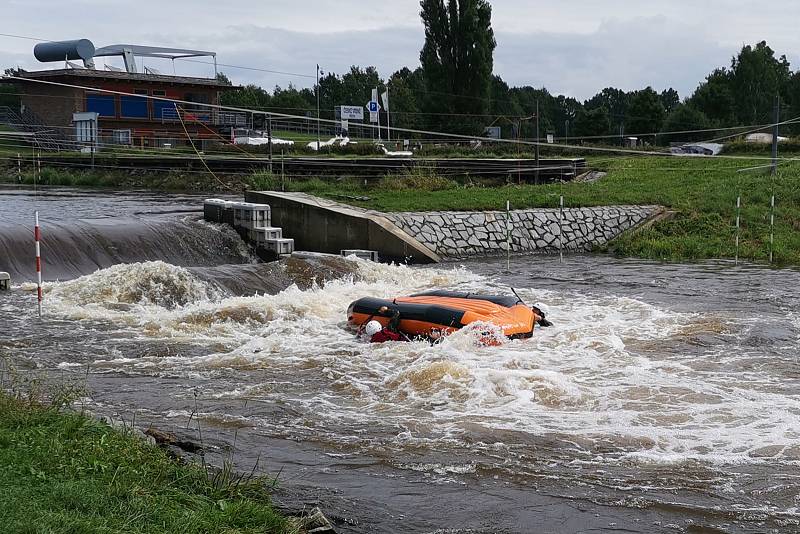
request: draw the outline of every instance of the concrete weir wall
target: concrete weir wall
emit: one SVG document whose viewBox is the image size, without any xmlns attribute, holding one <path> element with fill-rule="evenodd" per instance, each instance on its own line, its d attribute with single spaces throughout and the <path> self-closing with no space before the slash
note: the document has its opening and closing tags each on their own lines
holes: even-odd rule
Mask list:
<svg viewBox="0 0 800 534">
<path fill-rule="evenodd" d="M 284 236 L 293 238 L 297 249 L 337 254 L 346 249 L 363 249 L 377 251 L 381 260 L 420 263 L 438 262 L 443 258 L 461 258 L 478 255 L 498 255 L 506 252 L 506 211 L 476 212 L 422 212 L 384 213 L 362 209 L 300 193 L 264 192 L 251 191 L 246 193 L 246 201 L 271 205 L 272 224 L 282 228 Z M 586 251 L 608 242 L 626 231 L 652 220 L 666 212 L 661 206 L 610 206 L 604 207 L 563 209 L 559 224 L 559 209 L 511 210 L 511 252 L 526 253 L 538 252 L 547 253 L 557 252 L 561 242 L 565 251 Z"/>
<path fill-rule="evenodd" d="M 288 193 L 265 191 L 248 191 L 245 195 L 246 201 L 271 205 L 272 225 L 281 227 L 285 237 L 293 238 L 296 249 L 300 250 L 338 254 L 345 249 L 377 250 L 381 260 L 418 263 L 433 263 L 441 261 L 437 254 L 395 225 L 382 213 L 364 210 L 301 193 Z"/>
<path fill-rule="evenodd" d="M 569 208 L 563 210 L 559 224 L 559 209 L 540 209 L 514 210 L 510 212 L 512 252 L 557 252 L 561 242 L 565 251 L 587 251 L 596 246 L 605 244 L 622 233 L 639 225 L 662 213 L 664 209 L 659 206 L 609 206 L 588 208 Z M 506 252 L 506 212 L 502 211 L 486 212 L 440 212 L 398 213 L 386 215 L 392 222 L 442 257 L 459 258 L 474 255 L 492 255 Z"/>
</svg>

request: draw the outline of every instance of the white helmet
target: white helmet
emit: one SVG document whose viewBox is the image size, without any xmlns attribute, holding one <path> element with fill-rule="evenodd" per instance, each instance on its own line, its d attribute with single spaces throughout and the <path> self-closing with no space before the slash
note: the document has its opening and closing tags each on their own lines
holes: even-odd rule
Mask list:
<svg viewBox="0 0 800 534">
<path fill-rule="evenodd" d="M 382 330 L 383 326 L 376 320 L 371 320 L 366 324 L 365 331 L 366 336 L 371 337 Z"/>
</svg>

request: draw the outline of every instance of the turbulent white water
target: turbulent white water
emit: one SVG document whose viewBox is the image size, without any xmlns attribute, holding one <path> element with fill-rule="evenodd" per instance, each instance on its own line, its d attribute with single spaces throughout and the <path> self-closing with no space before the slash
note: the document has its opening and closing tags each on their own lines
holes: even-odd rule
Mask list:
<svg viewBox="0 0 800 534">
<path fill-rule="evenodd" d="M 352 442 L 370 426 L 391 430 L 388 443 L 413 445 L 432 440 L 510 447 L 510 441 L 552 443 L 551 448 L 574 453 L 563 456 L 602 463 L 625 461 L 667 463 L 694 460 L 722 464 L 795 461 L 800 459 L 800 398 L 783 390 L 768 365 L 747 365 L 747 350 L 682 350 L 688 337 L 706 334 L 729 337 L 733 346 L 746 325 L 742 318 L 713 314 L 680 314 L 628 297 L 518 289 L 522 298 L 541 305 L 556 326 L 537 330 L 532 340 L 509 341 L 495 348 L 479 345 L 476 333 L 464 330 L 433 346 L 423 342 L 371 345 L 358 341 L 346 327 L 345 309 L 351 301 L 364 296 L 393 297 L 433 287 L 492 293 L 508 292 L 508 288 L 463 269 L 420 269 L 359 261 L 356 276 L 303 291 L 294 286 L 276 295 L 230 297 L 185 270 L 159 262 L 115 266 L 72 281 L 48 286 L 49 313 L 70 320 L 103 320 L 144 340 L 166 340 L 206 345 L 204 353 L 132 357 L 127 354 L 93 363 L 97 368 L 147 374 L 209 378 L 258 372 L 259 382 L 244 378 L 235 388 L 211 392 L 216 398 L 278 400 L 302 415 L 288 422 L 298 430 L 325 434 L 331 441 Z M 249 424 L 268 426 L 272 423 L 254 416 Z M 744 371 L 731 375 L 730 362 L 737 362 Z"/>
</svg>

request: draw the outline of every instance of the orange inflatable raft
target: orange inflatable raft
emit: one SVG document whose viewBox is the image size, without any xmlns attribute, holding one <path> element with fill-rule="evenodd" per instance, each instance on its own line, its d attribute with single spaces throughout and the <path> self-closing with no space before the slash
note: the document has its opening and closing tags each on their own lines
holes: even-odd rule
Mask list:
<svg viewBox="0 0 800 534">
<path fill-rule="evenodd" d="M 550 325 L 539 308 L 527 306 L 516 296 L 501 296 L 441 291 L 431 291 L 410 296 L 397 298 L 390 300 L 367 297 L 356 300 L 350 304 L 347 314 L 349 326 L 359 328 L 371 320 L 376 320 L 386 327 L 395 312 L 400 311 L 399 331 L 411 336 L 434 338 L 441 334 L 449 334 L 472 323 L 481 322 L 492 324 L 500 328 L 506 337 L 514 339 L 531 337 L 536 324 L 543 326 Z M 388 312 L 380 313 L 380 309 L 384 306 L 388 308 Z"/>
</svg>

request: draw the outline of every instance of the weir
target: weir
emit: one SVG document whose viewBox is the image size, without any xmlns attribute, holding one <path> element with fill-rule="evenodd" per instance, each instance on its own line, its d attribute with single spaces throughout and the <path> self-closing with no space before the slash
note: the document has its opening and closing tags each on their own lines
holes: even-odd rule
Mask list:
<svg viewBox="0 0 800 534">
<path fill-rule="evenodd" d="M 437 254 L 397 226 L 383 213 L 365 210 L 305 194 L 264 191 L 248 191 L 245 195 L 246 201 L 267 204 L 271 207 L 272 222 L 283 229 L 286 236 L 293 238 L 298 249 L 336 254 L 348 249 L 373 250 L 378 251 L 382 261 L 394 261 L 404 263 L 435 263 L 442 260 Z"/>
<path fill-rule="evenodd" d="M 536 209 L 476 212 L 413 212 L 383 213 L 350 206 L 306 194 L 264 191 L 247 191 L 247 201 L 269 204 L 273 222 L 302 249 L 337 254 L 344 249 L 366 249 L 378 251 L 381 260 L 409 263 L 429 263 L 451 258 L 500 255 L 508 253 L 558 253 L 562 251 L 587 251 L 606 244 L 621 235 L 665 216 L 666 210 L 660 206 L 609 206 L 589 208 Z"/>
</svg>

